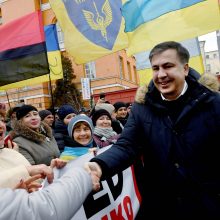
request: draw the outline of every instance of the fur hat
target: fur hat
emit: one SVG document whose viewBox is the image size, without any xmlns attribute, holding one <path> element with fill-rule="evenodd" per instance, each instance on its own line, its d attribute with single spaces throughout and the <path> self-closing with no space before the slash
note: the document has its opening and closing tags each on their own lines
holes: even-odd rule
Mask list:
<svg viewBox="0 0 220 220">
<path fill-rule="evenodd" d="M 79 113 L 70 105 L 68 104 L 64 104 L 66 105 L 62 105 L 59 109 L 57 113 L 57 116 L 58 114 L 60 120 L 63 120 L 67 115 L 72 113 L 77 114 Z"/>
<path fill-rule="evenodd" d="M 99 118 L 104 115 L 106 115 L 110 118 L 111 122 L 112 120 L 111 116 L 108 111 L 104 109 L 100 109 L 100 110 L 95 111 L 92 117 L 92 121 L 94 126 L 96 126 L 96 122 L 98 119 Z"/>
<path fill-rule="evenodd" d="M 33 107 L 35 106 L 29 105 L 24 105 L 20 107 L 16 112 L 17 121 L 18 120 L 19 120 L 29 113 L 31 111 L 38 111 L 37 108 Z"/>
<path fill-rule="evenodd" d="M 112 104 L 104 103 L 99 103 L 101 104 L 97 104 L 95 107 L 95 111 L 102 109 L 104 109 L 109 112 L 110 115 L 112 115 L 113 111 L 114 113 L 115 108 Z"/>
<path fill-rule="evenodd" d="M 71 119 L 68 125 L 68 133 L 71 138 L 72 136 L 72 134 L 74 130 L 75 125 L 79 122 L 86 122 L 89 126 L 91 130 L 92 134 L 94 129 L 93 125 L 92 120 L 87 116 L 83 114 L 80 115 L 77 115 Z"/>
<path fill-rule="evenodd" d="M 41 118 L 41 120 L 45 120 L 43 119 L 49 115 L 52 115 L 52 113 L 48 110 L 43 110 L 39 111 L 39 114 Z"/>
<path fill-rule="evenodd" d="M 116 102 L 116 104 L 115 102 L 113 106 L 115 107 L 115 112 L 117 112 L 119 108 L 124 107 L 126 107 L 127 108 L 125 103 L 123 102 Z"/>
</svg>

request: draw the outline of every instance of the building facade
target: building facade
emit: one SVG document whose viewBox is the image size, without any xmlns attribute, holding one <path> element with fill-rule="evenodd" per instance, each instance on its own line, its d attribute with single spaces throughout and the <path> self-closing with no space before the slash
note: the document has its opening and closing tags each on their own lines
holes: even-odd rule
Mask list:
<svg viewBox="0 0 220 220">
<path fill-rule="evenodd" d="M 206 72 L 209 73 L 215 74 L 219 75 L 220 73 L 220 69 L 219 54 L 218 50 L 213 51 L 205 52 L 206 68 Z"/>
<path fill-rule="evenodd" d="M 119 91 L 128 89 L 137 88 L 139 84 L 139 78 L 137 74 L 135 61 L 135 57 L 127 57 L 125 49 L 98 59 L 92 62 L 87 63 L 83 65 L 76 65 L 71 56 L 69 56 L 73 64 L 74 73 L 76 77 L 73 81 L 80 92 L 81 90 L 81 78 L 90 78 L 91 92 L 94 96 L 95 95 L 101 92 L 108 92 Z M 61 51 L 68 56 L 65 50 L 65 44 L 63 40 L 62 32 L 48 0 L 0 0 L 0 25 L 3 25 L 20 17 L 35 11 L 38 10 L 42 11 L 43 21 L 44 25 L 57 23 L 58 37 Z M 7 91 L 0 91 L 0 102 L 4 102 L 8 106 L 12 107 L 24 99 L 25 104 L 34 104 L 39 110 L 47 108 L 51 105 L 50 85 L 46 82 L 39 85 L 27 86 L 21 88 L 11 89 Z M 91 100 L 84 100 L 84 105 L 88 106 Z M 52 81 L 52 87 L 54 90 L 55 83 Z"/>
<path fill-rule="evenodd" d="M 220 63 L 219 50 L 207 51 L 205 51 L 205 47 L 206 41 L 200 41 L 200 48 L 203 60 L 204 68 L 205 72 L 208 73 L 216 75 L 219 79 L 220 73 Z M 218 36 L 219 32 L 218 30 L 217 33 L 217 44 L 219 49 L 220 43 L 220 37 Z"/>
</svg>

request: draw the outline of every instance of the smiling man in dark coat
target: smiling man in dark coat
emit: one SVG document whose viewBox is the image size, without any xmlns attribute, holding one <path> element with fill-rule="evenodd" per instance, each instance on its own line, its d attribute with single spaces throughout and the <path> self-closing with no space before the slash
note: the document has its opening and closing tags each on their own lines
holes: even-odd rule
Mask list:
<svg viewBox="0 0 220 220">
<path fill-rule="evenodd" d="M 220 120 L 220 94 L 213 92 L 197 82 L 189 73 L 189 53 L 182 45 L 176 42 L 165 42 L 155 46 L 152 50 L 149 57 L 153 71 L 153 79 L 154 85 L 148 89 L 144 97 L 138 97 L 132 108 L 128 121 L 121 136 L 116 143 L 107 151 L 99 155 L 86 164 L 87 168 L 92 172 L 96 172 L 104 178 L 108 175 L 111 175 L 129 166 L 139 155 L 143 155 L 144 165 L 144 174 L 146 181 L 144 184 L 143 206 L 145 211 L 144 216 L 147 219 L 160 219 L 161 217 L 171 219 L 220 219 L 220 147 L 219 142 Z"/>
</svg>

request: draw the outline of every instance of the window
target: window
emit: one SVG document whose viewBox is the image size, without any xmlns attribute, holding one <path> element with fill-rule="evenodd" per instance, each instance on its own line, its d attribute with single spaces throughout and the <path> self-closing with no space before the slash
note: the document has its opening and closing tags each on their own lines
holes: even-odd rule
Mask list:
<svg viewBox="0 0 220 220">
<path fill-rule="evenodd" d="M 41 10 L 44 11 L 49 10 L 51 8 L 50 3 L 43 3 L 42 1 L 41 6 Z"/>
<path fill-rule="evenodd" d="M 92 79 L 96 78 L 96 73 L 95 62 L 88 62 L 90 63 L 86 63 L 85 66 L 85 72 L 86 78 L 88 78 Z"/>
<path fill-rule="evenodd" d="M 0 96 L 2 96 L 6 95 L 6 92 L 4 91 L 0 91 Z"/>
<path fill-rule="evenodd" d="M 59 46 L 61 51 L 65 50 L 64 39 L 64 35 L 58 23 L 58 21 L 56 24 L 57 34 Z"/>
<path fill-rule="evenodd" d="M 128 60 L 127 63 L 128 75 L 130 82 L 132 80 L 131 69 L 131 64 Z"/>
<path fill-rule="evenodd" d="M 213 58 L 217 58 L 219 56 L 217 54 L 213 54 Z"/>
<path fill-rule="evenodd" d="M 211 65 L 209 64 L 206 65 L 206 70 L 207 72 L 211 72 Z"/>
<path fill-rule="evenodd" d="M 209 59 L 209 55 L 206 55 L 206 59 Z"/>
<path fill-rule="evenodd" d="M 21 90 L 26 91 L 30 90 L 32 88 L 28 86 L 24 86 L 26 87 L 22 87 Z"/>
<path fill-rule="evenodd" d="M 137 84 L 138 79 L 137 78 L 137 71 L 136 66 L 132 67 L 134 68 L 134 79 Z"/>
<path fill-rule="evenodd" d="M 119 56 L 119 65 L 120 73 L 120 77 L 121 79 L 125 78 L 124 73 L 124 66 L 123 57 Z"/>
</svg>

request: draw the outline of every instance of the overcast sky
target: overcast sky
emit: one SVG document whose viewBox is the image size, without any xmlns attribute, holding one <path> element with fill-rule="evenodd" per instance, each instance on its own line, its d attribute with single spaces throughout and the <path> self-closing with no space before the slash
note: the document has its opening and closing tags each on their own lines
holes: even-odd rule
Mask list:
<svg viewBox="0 0 220 220">
<path fill-rule="evenodd" d="M 213 51 L 218 50 L 217 45 L 216 32 L 212 32 L 210 33 L 199 37 L 199 41 L 203 41 L 204 40 L 206 41 L 205 46 L 205 52 Z"/>
</svg>

